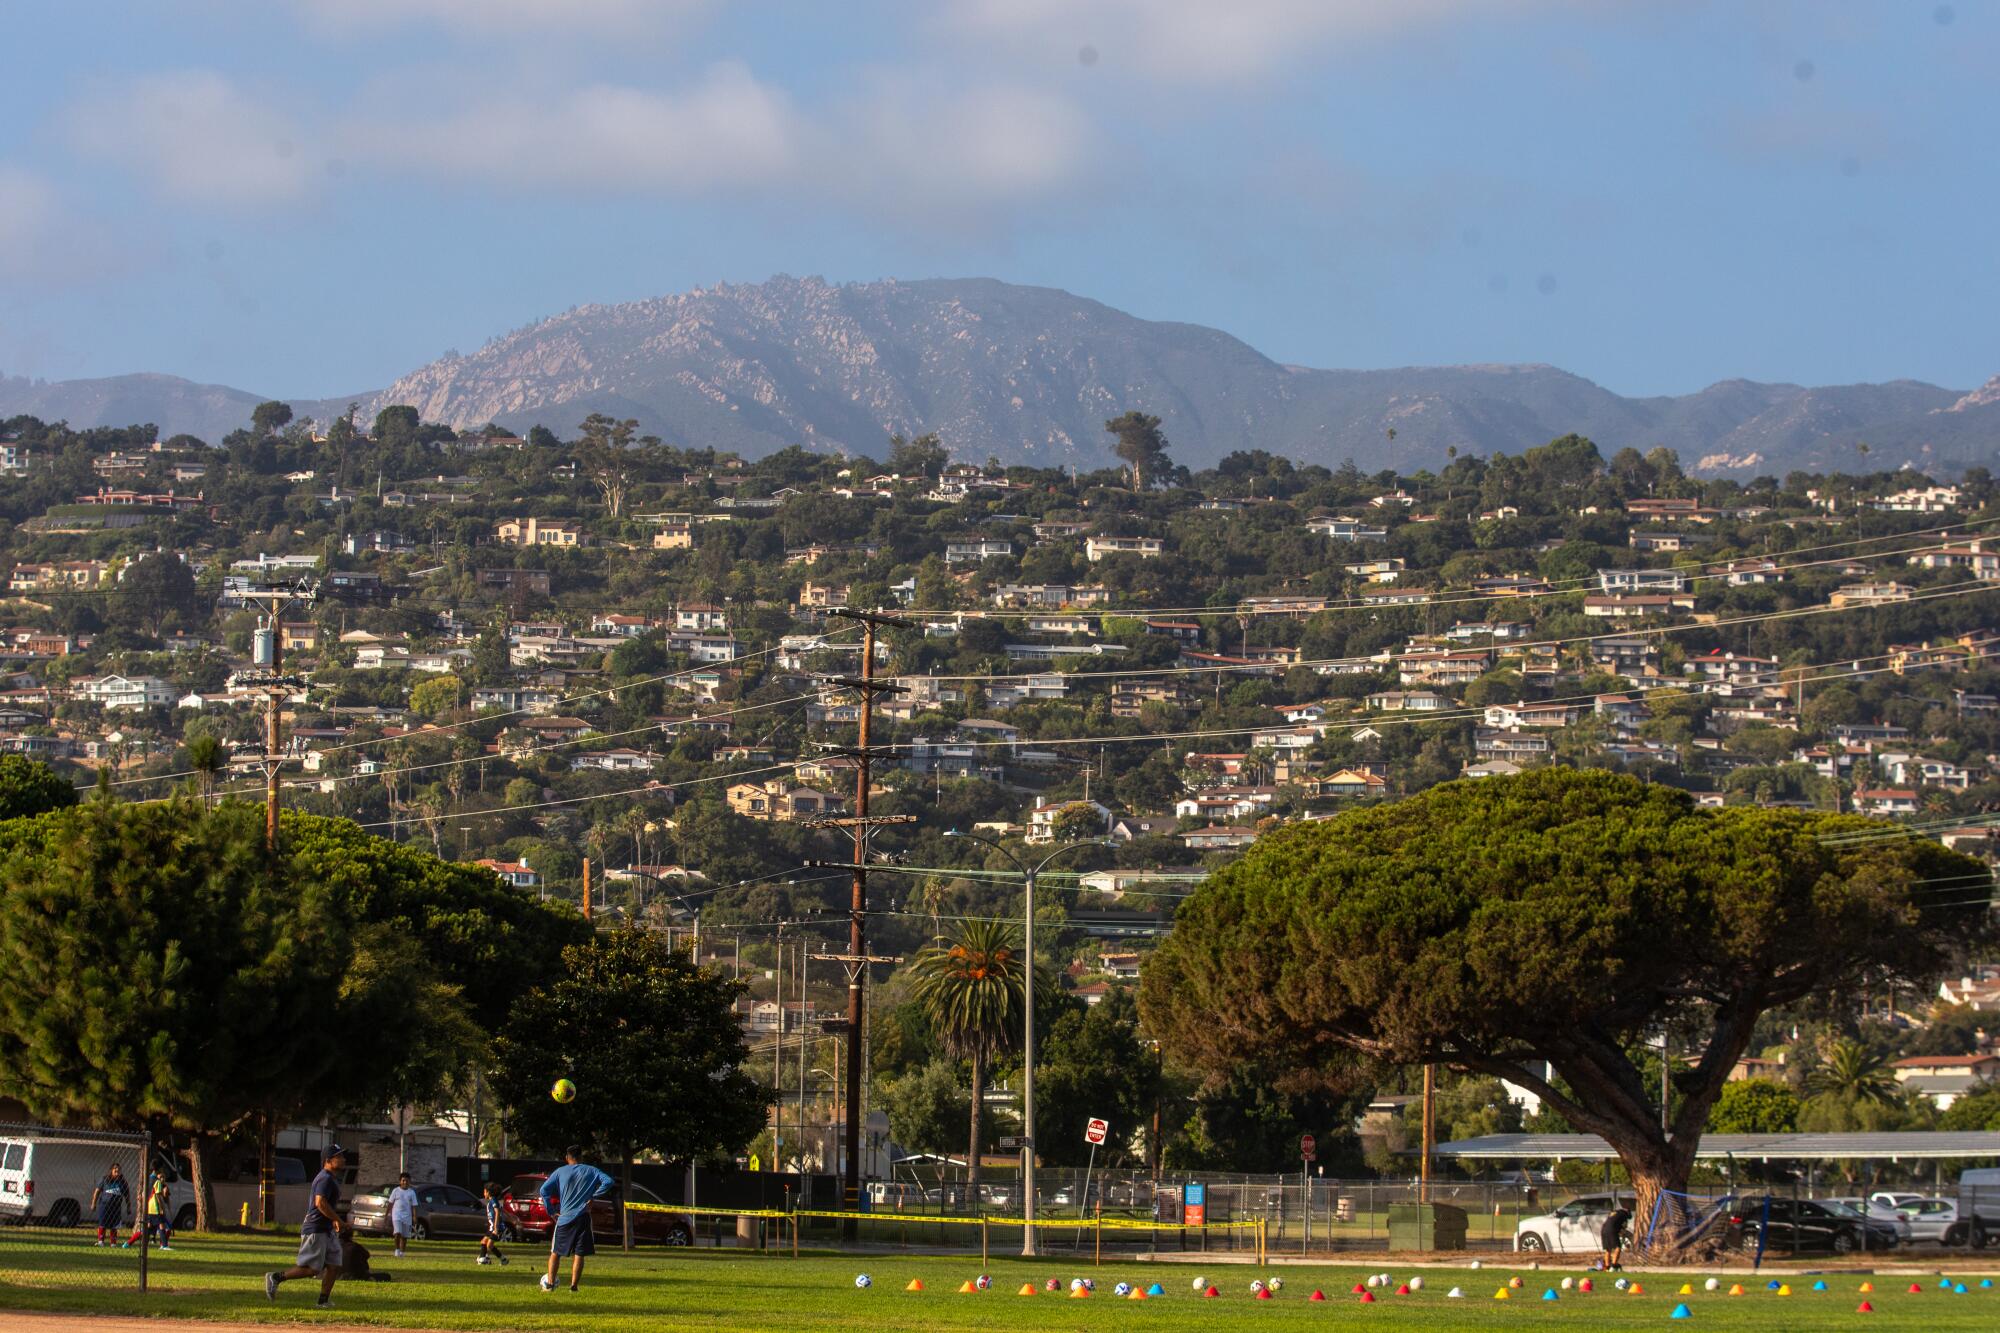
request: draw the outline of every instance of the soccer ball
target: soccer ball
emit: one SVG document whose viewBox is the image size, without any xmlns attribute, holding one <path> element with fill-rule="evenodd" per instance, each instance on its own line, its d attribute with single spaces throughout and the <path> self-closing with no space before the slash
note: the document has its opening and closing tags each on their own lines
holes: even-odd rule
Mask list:
<svg viewBox="0 0 2000 1333">
<path fill-rule="evenodd" d="M 1054 1277 L 1049 1277 L 1045 1283 L 1045 1290 L 1052 1293 L 1060 1290 L 1060 1280 Z"/>
<path fill-rule="evenodd" d="M 566 1078 L 557 1079 L 551 1089 L 551 1096 L 556 1102 L 566 1104 L 574 1100 L 576 1093 L 576 1088 L 573 1082 Z"/>
<path fill-rule="evenodd" d="M 1070 1290 L 1077 1291 L 1085 1289 L 1085 1284 L 1083 1279 L 1079 1278 L 1073 1278 L 1070 1283 Z"/>
<path fill-rule="evenodd" d="M 1282 1290 L 1283 1285 L 1282 1278 L 1274 1277 L 1268 1281 L 1267 1286 L 1270 1291 L 1276 1293 Z"/>
<path fill-rule="evenodd" d="M 857 1275 L 854 1280 L 854 1284 L 857 1288 L 866 1289 L 872 1285 L 872 1280 L 869 1275 L 863 1273 Z"/>
<path fill-rule="evenodd" d="M 1129 1283 L 1121 1281 L 1117 1283 L 1113 1290 L 1114 1295 L 1121 1298 L 1130 1296 L 1132 1289 Z"/>
<path fill-rule="evenodd" d="M 1523 1280 L 1518 1276 L 1514 1276 L 1510 1278 L 1508 1286 L 1512 1289 L 1519 1289 L 1523 1287 Z"/>
<path fill-rule="evenodd" d="M 1087 1277 L 1080 1279 L 1084 1289 L 1094 1293 L 1095 1289 L 1095 1285 L 1094 1278 Z"/>
<path fill-rule="evenodd" d="M 1412 1293 L 1414 1293 L 1422 1290 L 1424 1283 L 1422 1276 L 1412 1276 L 1409 1280 L 1407 1285 Z"/>
<path fill-rule="evenodd" d="M 1265 1283 L 1260 1279 L 1253 1279 L 1250 1284 L 1250 1290 L 1253 1295 L 1261 1292 L 1265 1290 Z"/>
<path fill-rule="evenodd" d="M 1718 1290 L 1720 1285 L 1718 1279 L 1711 1277 L 1704 1282 L 1704 1289 L 1711 1292 Z"/>
<path fill-rule="evenodd" d="M 990 1276 L 983 1273 L 977 1277 L 975 1284 L 976 1289 L 983 1291 L 991 1288 L 992 1284 L 992 1280 Z"/>
<path fill-rule="evenodd" d="M 1475 1270 L 1483 1267 L 1482 1261 L 1475 1259 L 1470 1262 L 1470 1267 Z"/>
<path fill-rule="evenodd" d="M 1194 1291 L 1198 1293 L 1206 1289 L 1208 1285 L 1208 1281 L 1205 1277 L 1197 1276 L 1192 1281 L 1191 1286 Z"/>
<path fill-rule="evenodd" d="M 1562 1290 L 1567 1291 L 1572 1290 L 1574 1285 L 1574 1279 L 1566 1275 L 1561 1281 L 1560 1285 Z"/>
<path fill-rule="evenodd" d="M 1628 1284 L 1626 1279 L 1620 1277 L 1614 1281 L 1615 1288 L 1622 1291 L 1626 1289 Z"/>
</svg>

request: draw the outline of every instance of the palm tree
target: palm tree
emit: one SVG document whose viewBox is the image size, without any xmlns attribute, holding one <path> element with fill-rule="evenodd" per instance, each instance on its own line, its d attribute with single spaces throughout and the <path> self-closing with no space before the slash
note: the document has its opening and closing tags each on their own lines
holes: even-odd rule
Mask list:
<svg viewBox="0 0 2000 1333">
<path fill-rule="evenodd" d="M 968 1157 L 968 1196 L 976 1210 L 979 1196 L 983 1092 L 989 1055 L 1009 1047 L 1024 1021 L 1024 970 L 1018 940 L 1010 926 L 998 921 L 961 922 L 954 940 L 933 945 L 918 955 L 912 965 L 913 995 L 947 1049 L 970 1062 L 972 1075 Z"/>
<path fill-rule="evenodd" d="M 1807 1087 L 1813 1094 L 1839 1100 L 1885 1104 L 1896 1099 L 1898 1084 L 1885 1058 L 1852 1039 L 1842 1038 L 1828 1045 L 1820 1064 L 1807 1078 Z"/>
<path fill-rule="evenodd" d="M 949 891 L 949 884 L 943 877 L 933 875 L 925 878 L 919 889 L 919 900 L 922 910 L 930 916 L 933 929 L 933 940 L 942 939 L 941 912 Z"/>
<path fill-rule="evenodd" d="M 226 766 L 226 756 L 220 743 L 214 735 L 203 733 L 190 738 L 186 747 L 189 766 L 195 776 L 197 788 L 205 806 L 211 803 L 220 774 Z"/>
</svg>

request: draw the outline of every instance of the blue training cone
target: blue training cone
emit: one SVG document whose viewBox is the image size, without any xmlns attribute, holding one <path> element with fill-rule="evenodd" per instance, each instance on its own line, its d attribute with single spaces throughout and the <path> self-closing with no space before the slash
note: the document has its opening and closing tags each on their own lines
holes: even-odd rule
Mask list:
<svg viewBox="0 0 2000 1333">
<path fill-rule="evenodd" d="M 1990 1289 L 1993 1283 L 1991 1278 L 1984 1278 L 1979 1284 L 1982 1289 Z"/>
<path fill-rule="evenodd" d="M 1823 1292 L 1828 1290 L 1826 1282 L 1822 1279 L 1815 1282 L 1811 1289 L 1816 1292 Z"/>
<path fill-rule="evenodd" d="M 1679 1303 L 1670 1314 L 1671 1319 L 1688 1319 L 1692 1317 L 1692 1312 L 1686 1303 Z"/>
<path fill-rule="evenodd" d="M 1952 1285 L 1954 1294 L 1967 1294 L 1967 1287 L 1961 1282 Z"/>
<path fill-rule="evenodd" d="M 1148 1287 L 1146 1294 L 1150 1297 L 1164 1296 L 1166 1293 L 1161 1283 L 1155 1282 Z"/>
<path fill-rule="evenodd" d="M 1944 1290 L 1950 1290 L 1953 1284 L 1949 1278 L 1941 1278 L 1939 1284 L 1939 1289 Z"/>
<path fill-rule="evenodd" d="M 1544 1301 L 1556 1302 L 1559 1298 L 1557 1291 L 1553 1288 L 1547 1288 L 1540 1298 Z"/>
<path fill-rule="evenodd" d="M 1772 1280 L 1767 1283 L 1767 1290 L 1776 1291 L 1781 1284 L 1776 1280 Z"/>
</svg>

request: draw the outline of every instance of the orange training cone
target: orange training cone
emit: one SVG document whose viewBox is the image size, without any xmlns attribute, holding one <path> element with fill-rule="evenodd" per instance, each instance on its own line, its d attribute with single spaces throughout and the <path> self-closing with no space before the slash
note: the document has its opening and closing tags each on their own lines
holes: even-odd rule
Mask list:
<svg viewBox="0 0 2000 1333">
<path fill-rule="evenodd" d="M 921 1279 L 913 1278 L 906 1287 L 905 1290 L 909 1292 L 921 1292 L 925 1289 Z"/>
<path fill-rule="evenodd" d="M 1144 1290 L 1135 1286 L 1128 1295 L 1127 1300 L 1141 1301 L 1149 1299 Z"/>
<path fill-rule="evenodd" d="M 961 1294 L 976 1294 L 977 1289 L 974 1283 L 970 1280 L 965 1280 L 957 1291 Z"/>
<path fill-rule="evenodd" d="M 1087 1298 L 1090 1293 L 1087 1288 L 1079 1287 L 1072 1288 L 1069 1294 L 1069 1299 L 1078 1299 Z"/>
<path fill-rule="evenodd" d="M 1741 1296 L 1745 1294 L 1744 1288 L 1739 1284 L 1733 1284 L 1727 1294 L 1730 1296 Z"/>
<path fill-rule="evenodd" d="M 1033 1283 L 1024 1283 L 1017 1294 L 1021 1296 L 1035 1296 L 1037 1293 L 1037 1289 Z"/>
<path fill-rule="evenodd" d="M 1635 1281 L 1630 1284 L 1628 1289 L 1628 1293 L 1634 1295 L 1640 1295 L 1644 1294 L 1643 1285 L 1639 1282 Z"/>
</svg>

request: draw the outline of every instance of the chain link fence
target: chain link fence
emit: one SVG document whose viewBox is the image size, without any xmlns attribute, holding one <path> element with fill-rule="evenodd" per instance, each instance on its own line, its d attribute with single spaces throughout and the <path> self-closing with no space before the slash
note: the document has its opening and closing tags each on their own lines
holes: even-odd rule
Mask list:
<svg viewBox="0 0 2000 1333">
<path fill-rule="evenodd" d="M 146 1291 L 155 1248 L 168 1245 L 179 1201 L 173 1192 L 178 1183 L 170 1171 L 155 1174 L 161 1164 L 144 1136 L 0 1123 L 0 1289 L 84 1287 Z M 148 1214 L 149 1195 L 158 1211 Z"/>
</svg>

